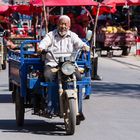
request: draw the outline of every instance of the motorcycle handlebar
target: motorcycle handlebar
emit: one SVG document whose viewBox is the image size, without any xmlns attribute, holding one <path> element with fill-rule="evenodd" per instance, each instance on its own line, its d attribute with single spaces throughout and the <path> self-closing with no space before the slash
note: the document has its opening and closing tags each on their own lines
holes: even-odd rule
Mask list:
<svg viewBox="0 0 140 140">
<path fill-rule="evenodd" d="M 42 54 L 46 55 L 44 54 L 50 54 L 56 63 L 58 64 L 58 62 L 56 56 L 54 56 L 54 54 L 58 55 L 58 58 L 61 58 L 64 57 L 62 58 L 66 57 L 70 57 L 74 59 L 72 60 L 75 61 L 80 53 L 80 52 L 84 51 L 82 49 L 78 49 L 78 51 L 70 53 L 71 52 L 67 53 L 53 53 L 52 51 L 45 49 L 43 51 L 42 49 Z M 75 54 L 74 56 L 72 55 Z M 74 57 L 72 57 L 72 56 L 73 56 Z"/>
</svg>

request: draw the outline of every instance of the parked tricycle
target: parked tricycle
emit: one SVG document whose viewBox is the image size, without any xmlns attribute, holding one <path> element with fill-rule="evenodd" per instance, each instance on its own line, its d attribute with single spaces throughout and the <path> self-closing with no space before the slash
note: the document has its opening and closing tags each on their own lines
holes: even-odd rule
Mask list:
<svg viewBox="0 0 140 140">
<path fill-rule="evenodd" d="M 58 66 L 54 71 L 58 73 L 55 80 L 47 83 L 44 79 L 43 73 L 44 63 L 42 55 L 37 53 L 35 48 L 38 42 L 40 41 L 36 40 L 27 40 L 22 42 L 20 48 L 19 46 L 20 51 L 9 50 L 9 84 L 10 88 L 9 88 L 12 92 L 13 102 L 15 102 L 16 122 L 18 126 L 23 126 L 24 122 L 24 115 L 27 108 L 32 108 L 32 114 L 41 116 L 47 118 L 59 117 L 64 119 L 64 123 L 65 129 L 67 135 L 73 135 L 75 132 L 75 126 L 80 124 L 81 121 L 82 107 L 83 96 L 89 96 L 91 91 L 91 78 L 90 73 L 91 67 L 90 56 L 90 52 L 85 52 L 80 50 L 73 54 L 72 55 L 68 54 L 64 54 L 59 57 L 59 53 L 56 58 L 52 52 L 46 50 L 45 55 L 47 54 L 52 55 Z M 80 71 L 81 75 L 81 80 L 77 80 L 75 73 L 76 69 Z"/>
<path fill-rule="evenodd" d="M 106 50 L 108 56 L 112 56 L 113 54 L 113 50 L 122 50 L 122 55 L 128 55 L 132 46 L 136 45 L 136 37 L 134 32 L 130 31 L 128 32 L 115 32 L 111 33 L 105 32 L 98 32 L 97 35 L 97 40 L 96 38 L 97 44 L 97 50 L 101 52 L 100 53 L 104 50 Z"/>
</svg>

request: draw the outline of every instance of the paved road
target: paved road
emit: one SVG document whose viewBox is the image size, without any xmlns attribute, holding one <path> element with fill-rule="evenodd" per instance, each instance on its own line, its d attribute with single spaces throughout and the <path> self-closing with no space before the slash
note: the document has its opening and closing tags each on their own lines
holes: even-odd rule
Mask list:
<svg viewBox="0 0 140 140">
<path fill-rule="evenodd" d="M 84 100 L 84 112 L 86 116 L 86 120 L 81 123 L 81 125 L 76 127 L 76 132 L 74 136 L 64 136 L 63 125 L 62 120 L 58 119 L 49 120 L 41 117 L 35 116 L 31 116 L 29 111 L 26 112 L 25 119 L 26 117 L 25 125 L 22 129 L 15 126 L 15 118 L 14 105 L 11 101 L 11 95 L 8 89 L 8 82 L 7 71 L 0 71 L 0 139 L 3 140 L 21 140 L 25 139 L 30 140 L 44 140 L 46 139 L 53 140 L 57 139 L 58 140 L 72 139 L 77 140 L 134 140 L 140 140 L 140 86 L 140 61 L 132 57 L 128 58 L 113 57 L 112 59 L 104 57 L 99 59 L 99 74 L 103 76 L 103 81 L 93 81 L 92 92 L 93 93 L 90 98 L 90 100 Z"/>
</svg>

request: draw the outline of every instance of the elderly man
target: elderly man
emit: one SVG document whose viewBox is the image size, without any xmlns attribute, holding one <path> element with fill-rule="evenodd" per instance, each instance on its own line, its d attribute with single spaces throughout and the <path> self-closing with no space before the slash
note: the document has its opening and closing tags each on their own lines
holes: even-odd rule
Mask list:
<svg viewBox="0 0 140 140">
<path fill-rule="evenodd" d="M 63 15 L 59 17 L 58 22 L 57 29 L 54 30 L 47 33 L 43 40 L 40 42 L 39 47 L 39 51 L 41 51 L 45 49 L 47 49 L 53 52 L 54 53 L 72 53 L 76 51 L 77 49 L 81 48 L 86 51 L 89 51 L 89 46 L 88 46 L 79 38 L 77 34 L 69 30 L 71 25 L 71 22 L 69 17 L 65 15 Z M 52 72 L 52 68 L 56 67 L 57 65 L 57 63 L 49 56 L 50 57 L 46 58 L 45 63 L 44 76 L 46 81 L 53 81 L 55 77 L 56 73 Z M 81 78 L 79 73 L 77 69 L 76 73 L 75 73 L 78 80 L 82 80 L 79 78 Z M 83 114 L 82 112 L 79 116 L 80 121 L 85 119 Z"/>
<path fill-rule="evenodd" d="M 71 53 L 75 51 L 80 48 L 82 48 L 87 51 L 89 51 L 89 46 L 86 45 L 78 36 L 78 35 L 73 32 L 69 30 L 71 25 L 71 23 L 70 19 L 67 15 L 63 15 L 59 17 L 58 22 L 57 29 L 54 30 L 47 33 L 45 37 L 41 41 L 39 45 L 39 51 L 41 51 L 45 49 L 51 50 L 54 53 L 67 53 L 67 52 Z M 53 68 L 57 66 L 57 64 L 53 59 L 49 57 L 50 58 L 46 58 L 45 63 L 44 78 L 45 76 L 46 81 L 52 81 L 54 78 L 54 73 L 50 70 Z M 78 73 L 77 75 L 79 75 Z"/>
</svg>

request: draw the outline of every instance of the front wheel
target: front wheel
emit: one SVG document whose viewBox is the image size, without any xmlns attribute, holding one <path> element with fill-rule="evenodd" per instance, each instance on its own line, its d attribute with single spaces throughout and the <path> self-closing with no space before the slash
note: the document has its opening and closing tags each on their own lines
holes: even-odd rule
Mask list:
<svg viewBox="0 0 140 140">
<path fill-rule="evenodd" d="M 75 107 L 76 103 L 76 100 L 73 98 L 68 98 L 65 100 L 64 107 L 64 119 L 66 131 L 67 135 L 73 135 L 75 131 L 76 119 L 76 105 Z"/>
<path fill-rule="evenodd" d="M 24 98 L 20 96 L 20 93 L 18 92 L 16 92 L 16 96 L 15 105 L 16 119 L 16 122 L 17 126 L 23 126 L 24 122 Z"/>
</svg>

